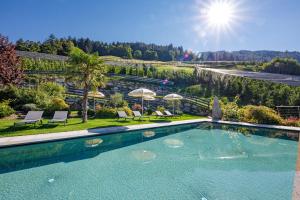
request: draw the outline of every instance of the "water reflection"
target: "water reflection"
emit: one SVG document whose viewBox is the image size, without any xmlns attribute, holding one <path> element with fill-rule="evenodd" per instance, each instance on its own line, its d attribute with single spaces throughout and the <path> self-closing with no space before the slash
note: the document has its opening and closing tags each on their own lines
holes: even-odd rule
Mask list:
<svg viewBox="0 0 300 200">
<path fill-rule="evenodd" d="M 102 135 L 101 138 L 97 137 L 92 137 L 68 140 L 53 142 L 30 145 L 6 148 L 0 149 L 0 174 L 18 170 L 51 164 L 61 162 L 70 162 L 85 159 L 89 159 L 97 156 L 102 153 L 115 149 L 147 141 L 172 134 L 174 134 L 197 127 L 197 124 L 192 124 L 190 125 L 176 126 L 160 128 L 144 131 L 137 131 L 125 132 L 117 134 Z M 147 152 L 140 153 L 138 157 L 154 157 L 152 153 Z M 141 137 L 142 134 L 145 137 Z"/>
<path fill-rule="evenodd" d="M 92 148 L 99 146 L 103 141 L 101 138 L 95 138 L 97 139 L 93 139 L 87 140 L 85 142 L 85 147 Z"/>
<path fill-rule="evenodd" d="M 281 130 L 277 129 L 260 128 L 250 127 L 235 125 L 222 124 L 212 123 L 204 123 L 199 126 L 198 129 L 211 130 L 216 129 L 229 131 L 227 132 L 232 133 L 239 133 L 245 136 L 251 137 L 251 135 L 257 135 L 269 138 L 277 138 L 298 141 L 299 135 L 299 133 L 294 131 Z"/>
<path fill-rule="evenodd" d="M 84 159 L 90 159 L 97 156 L 102 153 L 115 149 L 124 147 L 170 135 L 189 130 L 193 130 L 191 134 L 185 134 L 190 136 L 186 145 L 201 145 L 201 150 L 199 150 L 199 159 L 242 159 L 247 156 L 251 158 L 265 158 L 269 155 L 269 159 L 277 157 L 289 156 L 284 154 L 289 147 L 284 140 L 294 140 L 299 137 L 296 132 L 281 131 L 266 129 L 248 128 L 235 126 L 206 123 L 202 124 L 194 124 L 168 127 L 139 131 L 125 132 L 117 134 L 103 135 L 100 136 L 45 143 L 31 145 L 0 149 L 0 174 L 3 173 L 61 162 L 71 162 Z M 177 138 L 165 138 L 162 143 L 169 148 L 180 148 L 185 145 L 183 141 Z M 134 154 L 138 157 L 145 157 L 147 158 L 156 157 L 148 151 Z M 256 153 L 257 144 L 264 149 L 264 155 Z M 272 137 L 284 139 L 277 146 L 276 140 Z M 283 154 L 272 154 L 271 148 L 277 149 L 275 151 Z M 255 138 L 254 135 L 265 136 L 263 137 Z M 223 131 L 215 131 L 219 129 Z"/>
<path fill-rule="evenodd" d="M 147 163 L 151 162 L 156 158 L 156 154 L 154 152 L 147 150 L 136 150 L 132 152 L 133 157 L 137 160 L 140 161 L 144 162 L 142 163 Z"/>
<path fill-rule="evenodd" d="M 183 146 L 184 145 L 183 141 L 179 140 L 180 139 L 169 138 L 167 139 L 166 139 L 163 141 L 165 145 L 169 147 L 170 148 L 179 148 Z"/>
<path fill-rule="evenodd" d="M 149 138 L 155 136 L 155 131 L 144 131 L 143 134 L 144 137 Z"/>
</svg>

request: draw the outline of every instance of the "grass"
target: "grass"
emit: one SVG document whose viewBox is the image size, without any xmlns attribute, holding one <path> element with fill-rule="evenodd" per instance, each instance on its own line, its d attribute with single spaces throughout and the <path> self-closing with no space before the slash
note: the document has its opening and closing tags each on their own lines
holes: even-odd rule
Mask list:
<svg viewBox="0 0 300 200">
<path fill-rule="evenodd" d="M 152 65 L 156 67 L 158 71 L 169 70 L 176 70 L 174 71 L 180 70 L 187 71 L 189 73 L 193 73 L 194 69 L 194 67 L 184 66 L 166 65 L 168 64 L 160 65 L 159 65 L 155 64 L 157 65 Z"/>
<path fill-rule="evenodd" d="M 121 120 L 117 121 L 115 118 L 101 119 L 89 119 L 87 123 L 81 123 L 81 118 L 70 118 L 68 123 L 65 127 L 63 124 L 53 125 L 48 125 L 45 119 L 43 125 L 37 125 L 35 128 L 34 125 L 30 125 L 13 128 L 13 123 L 18 120 L 10 120 L 4 119 L 0 120 L 0 137 L 19 136 L 27 135 L 42 134 L 69 131 L 80 130 L 98 128 L 106 127 L 119 126 L 133 125 L 138 124 L 145 124 L 162 122 L 166 122 L 182 120 L 195 119 L 204 118 L 197 116 L 189 115 L 185 114 L 179 118 L 169 118 L 165 119 L 161 118 L 157 118 L 153 116 L 150 117 L 150 120 L 146 119 L 142 121 L 136 120 Z"/>
</svg>

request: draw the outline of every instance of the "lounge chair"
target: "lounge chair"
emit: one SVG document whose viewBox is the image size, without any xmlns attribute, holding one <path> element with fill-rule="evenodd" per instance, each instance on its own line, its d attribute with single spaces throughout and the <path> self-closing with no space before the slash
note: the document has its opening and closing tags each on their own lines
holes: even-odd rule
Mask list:
<svg viewBox="0 0 300 200">
<path fill-rule="evenodd" d="M 118 120 L 121 119 L 126 119 L 124 120 L 128 119 L 132 119 L 132 117 L 129 117 L 126 113 L 125 111 L 117 111 L 118 116 Z"/>
<path fill-rule="evenodd" d="M 138 111 L 133 111 L 133 115 L 134 115 L 133 119 L 138 118 L 140 120 L 144 118 L 146 118 L 150 119 L 150 117 L 148 116 L 140 115 L 142 114 Z"/>
<path fill-rule="evenodd" d="M 177 116 L 175 115 L 170 112 L 171 111 L 166 110 L 164 112 L 167 116 L 172 117 Z"/>
<path fill-rule="evenodd" d="M 29 111 L 26 115 L 24 119 L 20 121 L 14 123 L 14 128 L 17 125 L 21 125 L 32 124 L 36 125 L 39 121 L 42 125 L 42 116 L 44 111 Z"/>
<path fill-rule="evenodd" d="M 53 123 L 64 123 L 65 126 L 68 120 L 67 118 L 68 114 L 68 111 L 55 111 L 54 115 L 52 119 L 48 121 L 48 124 Z"/>
<path fill-rule="evenodd" d="M 164 117 L 164 118 L 169 116 L 165 115 L 160 111 L 155 111 L 156 118 L 157 117 Z"/>
</svg>

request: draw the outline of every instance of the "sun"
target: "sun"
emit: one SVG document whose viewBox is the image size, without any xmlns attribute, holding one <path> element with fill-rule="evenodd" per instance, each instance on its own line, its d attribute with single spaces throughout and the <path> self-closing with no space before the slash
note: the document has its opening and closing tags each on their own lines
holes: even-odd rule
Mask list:
<svg viewBox="0 0 300 200">
<path fill-rule="evenodd" d="M 244 8 L 242 8 L 243 0 L 198 0 L 195 8 L 196 8 L 195 26 L 194 27 L 197 32 L 201 38 L 210 36 L 215 34 L 219 39 L 221 35 L 227 35 L 233 33 L 237 27 L 244 18 Z"/>
<path fill-rule="evenodd" d="M 230 26 L 234 19 L 235 13 L 236 12 L 234 6 L 230 1 L 220 0 L 219 1 L 215 1 L 213 2 L 207 7 L 205 15 L 207 22 L 209 26 L 218 27 Z"/>
</svg>

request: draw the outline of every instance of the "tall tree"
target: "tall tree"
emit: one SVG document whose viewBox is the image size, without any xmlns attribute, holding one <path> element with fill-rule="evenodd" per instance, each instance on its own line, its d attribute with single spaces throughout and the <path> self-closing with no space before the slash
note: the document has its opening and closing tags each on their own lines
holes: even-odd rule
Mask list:
<svg viewBox="0 0 300 200">
<path fill-rule="evenodd" d="M 16 56 L 15 46 L 11 43 L 9 42 L 7 37 L 5 37 L 0 34 L 0 83 L 5 85 L 12 84 L 19 84 L 22 79 L 23 75 L 23 71 L 20 66 L 20 61 L 17 55 Z"/>
<path fill-rule="evenodd" d="M 95 90 L 104 84 L 104 73 L 105 69 L 103 60 L 97 55 L 99 54 L 88 54 L 78 48 L 73 48 L 70 54 L 70 59 L 69 61 L 71 65 L 70 66 L 68 70 L 68 72 L 72 77 L 72 79 L 76 81 L 83 89 L 82 113 L 82 121 L 83 123 L 87 122 L 87 111 L 88 97 L 88 93 L 90 89 Z"/>
<path fill-rule="evenodd" d="M 142 54 L 141 50 L 135 50 L 134 53 L 133 57 L 137 59 L 141 59 L 142 58 Z"/>
</svg>

